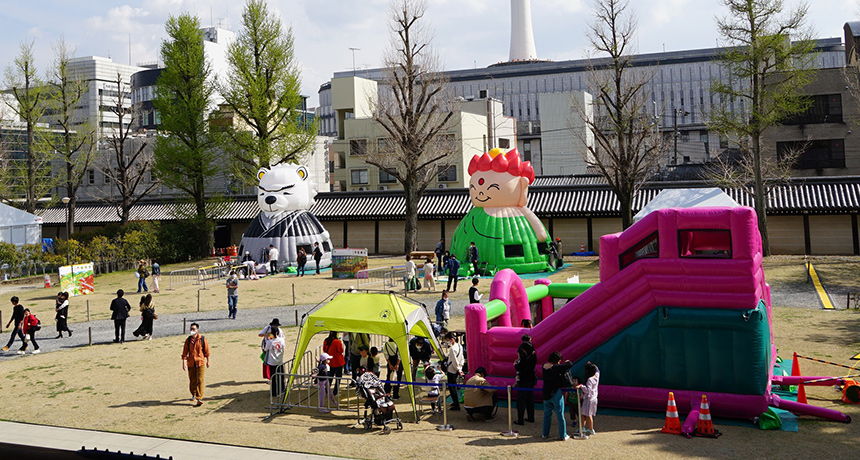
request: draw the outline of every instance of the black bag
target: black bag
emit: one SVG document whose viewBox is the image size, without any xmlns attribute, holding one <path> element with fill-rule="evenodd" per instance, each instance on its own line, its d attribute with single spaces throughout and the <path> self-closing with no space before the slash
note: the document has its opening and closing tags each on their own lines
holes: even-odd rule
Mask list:
<svg viewBox="0 0 860 460">
<path fill-rule="evenodd" d="M 37 318 L 37 323 L 36 325 L 31 327 L 32 330 L 37 331 L 41 330 L 42 326 L 41 324 L 41 320 L 38 320 Z"/>
<path fill-rule="evenodd" d="M 561 381 L 562 387 L 567 388 L 569 388 L 575 386 L 576 384 L 572 375 L 569 371 L 564 371 L 561 375 Z"/>
</svg>

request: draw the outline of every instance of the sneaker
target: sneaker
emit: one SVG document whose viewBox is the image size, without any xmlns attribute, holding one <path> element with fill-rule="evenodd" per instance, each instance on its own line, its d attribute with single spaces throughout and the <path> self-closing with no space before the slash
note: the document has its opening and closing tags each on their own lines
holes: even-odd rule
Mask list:
<svg viewBox="0 0 860 460">
<path fill-rule="evenodd" d="M 330 410 L 323 408 L 322 408 L 318 410 L 320 411 L 318 412 L 323 413 L 330 413 Z"/>
<path fill-rule="evenodd" d="M 152 334 L 148 335 L 147 340 L 151 341 L 152 339 L 152 335 L 150 335 Z"/>
<path fill-rule="evenodd" d="M 201 406 L 203 405 L 203 401 L 201 400 L 197 400 L 196 404 L 194 405 L 197 407 Z"/>
<path fill-rule="evenodd" d="M 2 351 L 7 351 L 9 350 L 9 346 L 4 346 L 2 349 Z"/>
<path fill-rule="evenodd" d="M 196 397 L 192 397 L 190 400 L 191 403 L 192 401 L 192 403 L 198 400 L 197 399 Z"/>
<path fill-rule="evenodd" d="M 570 439 L 570 436 L 569 435 L 565 435 L 564 438 L 561 438 L 561 441 L 566 441 Z"/>
<path fill-rule="evenodd" d="M 25 351 L 23 350 L 19 350 L 15 353 L 19 355 L 24 355 L 25 353 Z"/>
<path fill-rule="evenodd" d="M 542 435 L 541 438 L 544 439 L 548 439 L 548 436 L 546 435 Z"/>
<path fill-rule="evenodd" d="M 40 352 L 42 351 L 37 349 L 33 351 L 32 354 L 37 354 L 42 353 Z"/>
</svg>

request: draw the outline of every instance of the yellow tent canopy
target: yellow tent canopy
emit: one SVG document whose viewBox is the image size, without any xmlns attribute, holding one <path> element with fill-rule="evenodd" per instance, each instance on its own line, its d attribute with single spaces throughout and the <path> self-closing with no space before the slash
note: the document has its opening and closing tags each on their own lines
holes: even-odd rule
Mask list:
<svg viewBox="0 0 860 460">
<path fill-rule="evenodd" d="M 300 367 L 302 358 L 312 337 L 318 333 L 330 331 L 375 334 L 389 337 L 395 341 L 404 365 L 408 366 L 411 361 L 409 354 L 408 335 L 428 338 L 438 357 L 443 355 L 434 336 L 430 321 L 423 307 L 393 293 L 342 293 L 327 304 L 307 316 L 302 326 L 290 373 L 295 375 Z M 414 387 L 410 385 L 409 392 L 415 414 Z M 409 371 L 403 373 L 407 382 L 412 382 L 412 376 Z M 287 388 L 287 396 L 292 387 L 293 378 L 291 375 Z"/>
</svg>

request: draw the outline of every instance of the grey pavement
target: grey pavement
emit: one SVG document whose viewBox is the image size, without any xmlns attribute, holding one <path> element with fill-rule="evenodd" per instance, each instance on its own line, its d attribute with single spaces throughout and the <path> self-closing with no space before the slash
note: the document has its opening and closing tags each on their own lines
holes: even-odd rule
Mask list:
<svg viewBox="0 0 860 460">
<path fill-rule="evenodd" d="M 154 321 L 153 330 L 153 338 L 184 335 L 192 322 L 198 322 L 202 333 L 219 331 L 261 329 L 277 317 L 283 326 L 296 326 L 296 312 L 301 321 L 301 316 L 316 305 L 304 305 L 262 308 L 251 308 L 243 309 L 243 296 L 240 296 L 237 319 L 228 319 L 226 305 L 224 310 L 159 315 L 159 319 Z M 114 338 L 114 322 L 110 320 L 69 323 L 73 333 L 71 337 L 56 338 L 57 334 L 53 320 L 42 321 L 42 329 L 36 333 L 36 339 L 42 353 L 64 350 L 88 346 L 90 327 L 92 331 L 92 345 L 112 345 Z M 9 351 L 0 352 L 0 362 L 11 359 L 21 358 L 31 355 L 34 347 L 30 344 L 25 356 L 16 354 L 22 343 L 17 337 Z M 127 320 L 126 331 L 126 342 L 140 340 L 131 334 L 140 324 L 140 316 L 132 316 Z M 467 304 L 467 299 L 457 299 L 452 301 L 452 315 L 463 315 Z M 7 342 L 12 330 L 4 329 L 0 337 L 3 346 Z M 433 318 L 435 300 L 425 302 L 428 314 Z M 248 296 L 244 296 L 245 301 L 249 301 Z"/>
<path fill-rule="evenodd" d="M 153 458 L 159 454 L 164 460 L 171 457 L 175 460 L 193 459 L 226 460 L 265 460 L 333 459 L 337 458 L 300 453 L 197 442 L 95 431 L 0 421 L 0 442 L 18 445 L 67 451 L 76 451 L 82 448 L 103 450 L 107 449 L 113 452 L 121 451 L 125 453 L 133 452 L 137 455 L 146 455 Z"/>
</svg>

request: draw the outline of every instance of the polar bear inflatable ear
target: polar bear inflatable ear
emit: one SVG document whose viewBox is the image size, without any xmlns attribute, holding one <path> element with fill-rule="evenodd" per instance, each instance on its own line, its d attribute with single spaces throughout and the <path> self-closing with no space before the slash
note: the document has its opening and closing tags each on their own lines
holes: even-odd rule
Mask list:
<svg viewBox="0 0 860 460">
<path fill-rule="evenodd" d="M 260 168 L 257 173 L 256 176 L 258 180 L 262 180 L 265 174 L 269 172 L 269 170 L 265 168 Z"/>
<path fill-rule="evenodd" d="M 309 174 L 309 173 L 306 167 L 302 165 L 299 165 L 296 171 L 299 177 L 304 181 L 308 180 Z"/>
</svg>

